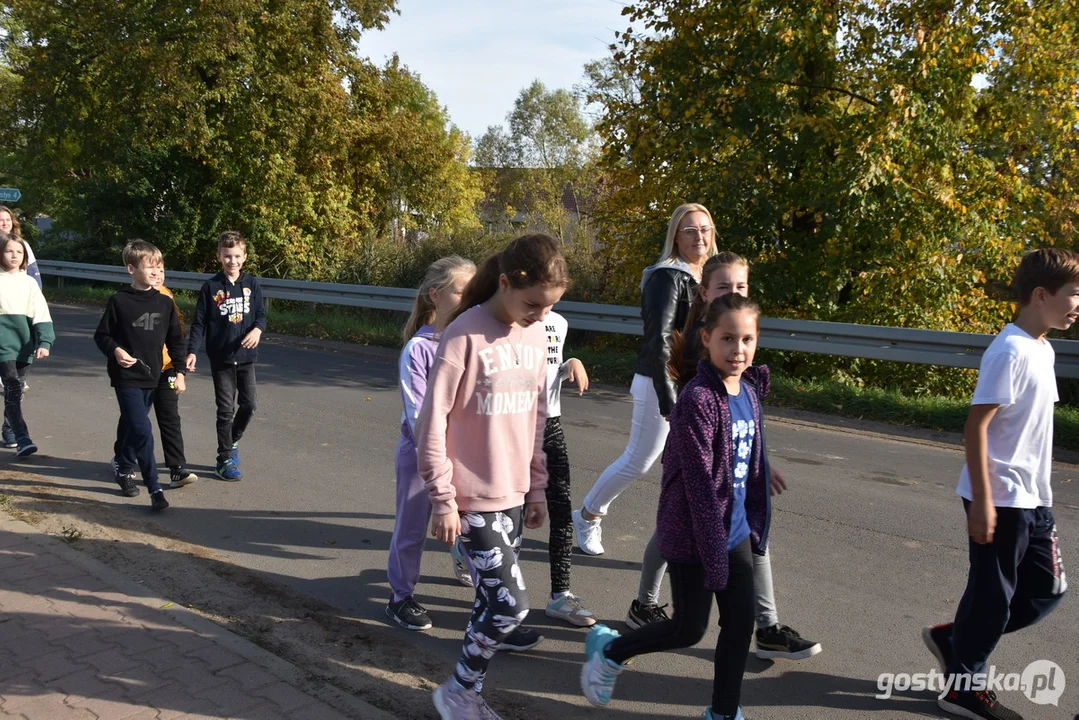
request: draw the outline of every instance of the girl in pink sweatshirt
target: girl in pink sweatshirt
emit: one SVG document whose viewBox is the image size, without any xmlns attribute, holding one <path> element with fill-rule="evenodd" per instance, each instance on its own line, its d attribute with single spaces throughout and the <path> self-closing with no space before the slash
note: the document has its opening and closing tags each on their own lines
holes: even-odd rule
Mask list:
<svg viewBox="0 0 1079 720">
<path fill-rule="evenodd" d="M 498 718 L 480 695 L 489 660 L 497 650 L 521 647 L 520 642 L 507 642 L 528 613 L 528 596 L 517 559 L 523 527 L 540 528 L 546 516 L 545 489 L 548 477 L 542 447 L 546 414 L 546 339 L 543 320 L 569 284 L 568 270 L 557 240 L 545 235 L 527 235 L 512 241 L 503 251 L 487 259 L 465 289 L 461 303 L 441 338 L 416 427 L 418 467 L 432 502 L 431 535 L 450 545 L 459 536 L 477 574 L 475 606 L 465 633 L 464 648 L 451 677 L 434 691 L 434 702 L 443 720 L 466 718 Z"/>
</svg>

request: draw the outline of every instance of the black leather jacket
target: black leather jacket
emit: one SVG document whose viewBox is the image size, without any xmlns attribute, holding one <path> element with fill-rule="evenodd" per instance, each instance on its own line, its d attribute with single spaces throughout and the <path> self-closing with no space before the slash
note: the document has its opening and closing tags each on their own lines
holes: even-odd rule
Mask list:
<svg viewBox="0 0 1079 720">
<path fill-rule="evenodd" d="M 684 326 L 698 283 L 692 275 L 676 266 L 660 267 L 653 270 L 642 288 L 641 313 L 644 325 L 644 335 L 638 360 L 634 370 L 636 374 L 652 378 L 659 402 L 660 413 L 668 417 L 677 399 L 677 386 L 667 373 L 667 366 L 671 353 L 672 330 L 681 330 Z"/>
</svg>

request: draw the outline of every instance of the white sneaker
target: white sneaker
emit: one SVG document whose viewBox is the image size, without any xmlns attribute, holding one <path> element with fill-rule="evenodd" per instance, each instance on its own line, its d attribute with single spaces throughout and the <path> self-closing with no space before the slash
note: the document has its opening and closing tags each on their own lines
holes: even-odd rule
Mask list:
<svg viewBox="0 0 1079 720">
<path fill-rule="evenodd" d="M 582 606 L 581 599 L 568 592 L 558 599 L 550 599 L 546 608 L 546 615 L 552 618 L 559 619 L 578 627 L 589 627 L 595 624 L 596 620 L 593 614 Z"/>
<path fill-rule="evenodd" d="M 451 556 L 453 564 L 453 574 L 457 581 L 462 585 L 470 588 L 474 587 L 473 579 L 469 567 L 465 553 L 462 547 L 462 539 L 459 535 L 451 547 Z"/>
<path fill-rule="evenodd" d="M 602 545 L 602 536 L 601 519 L 588 520 L 583 517 L 582 510 L 573 510 L 572 520 L 578 546 L 584 554 L 595 556 L 604 554 L 604 549 Z"/>
<path fill-rule="evenodd" d="M 433 691 L 433 702 L 440 715 L 441 720 L 483 720 L 480 710 L 480 698 L 477 693 L 460 685 L 453 676 Z"/>
</svg>

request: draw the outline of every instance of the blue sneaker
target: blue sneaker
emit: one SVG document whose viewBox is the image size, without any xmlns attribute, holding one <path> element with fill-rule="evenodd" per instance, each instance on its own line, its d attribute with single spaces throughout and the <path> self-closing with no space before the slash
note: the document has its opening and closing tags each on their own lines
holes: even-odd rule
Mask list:
<svg viewBox="0 0 1079 720">
<path fill-rule="evenodd" d="M 623 671 L 624 666 L 607 659 L 604 655 L 605 648 L 616 638 L 621 635 L 603 624 L 597 624 L 589 632 L 586 639 L 586 661 L 582 668 L 580 677 L 582 692 L 593 706 L 604 707 L 609 704 L 618 675 Z"/>
<path fill-rule="evenodd" d="M 233 462 L 231 458 L 225 460 L 216 464 L 215 475 L 222 480 L 229 482 L 235 482 L 241 480 L 243 476 L 238 467 Z"/>
<path fill-rule="evenodd" d="M 745 720 L 740 707 L 739 707 L 735 715 L 722 715 L 713 713 L 713 712 L 710 706 L 704 712 L 701 720 Z"/>
<path fill-rule="evenodd" d="M 2 447 L 8 449 L 14 449 L 18 447 L 18 442 L 15 433 L 5 425 L 2 434 Z"/>
<path fill-rule="evenodd" d="M 240 466 L 240 456 L 238 448 L 238 443 L 233 443 L 230 453 L 229 458 L 232 462 L 235 467 L 239 470 Z"/>
</svg>

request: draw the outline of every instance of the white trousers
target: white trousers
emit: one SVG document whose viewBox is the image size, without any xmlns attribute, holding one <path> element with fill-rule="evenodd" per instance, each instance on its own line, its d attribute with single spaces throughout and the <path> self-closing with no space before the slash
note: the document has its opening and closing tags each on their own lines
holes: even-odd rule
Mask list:
<svg viewBox="0 0 1079 720">
<path fill-rule="evenodd" d="M 628 486 L 648 472 L 662 453 L 669 430 L 669 423 L 660 414 L 658 398 L 651 378 L 635 374 L 631 386 L 631 395 L 633 399 L 632 423 L 628 444 L 623 454 L 603 472 L 585 498 L 583 505 L 588 513 L 599 516 L 606 515 L 610 505 Z"/>
</svg>

